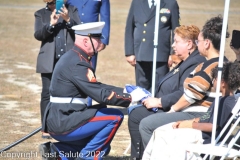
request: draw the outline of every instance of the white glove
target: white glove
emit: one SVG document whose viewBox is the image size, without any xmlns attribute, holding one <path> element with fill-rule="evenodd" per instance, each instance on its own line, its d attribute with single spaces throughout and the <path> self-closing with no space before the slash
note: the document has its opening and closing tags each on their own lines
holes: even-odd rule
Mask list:
<svg viewBox="0 0 240 160">
<path fill-rule="evenodd" d="M 125 87 L 123 90 L 123 93 L 128 93 Z"/>
<path fill-rule="evenodd" d="M 137 88 L 130 93 L 130 94 L 132 98 L 132 103 L 140 101 L 142 98 L 143 100 L 143 98 L 148 96 L 148 94 L 146 94 L 141 88 Z"/>
</svg>

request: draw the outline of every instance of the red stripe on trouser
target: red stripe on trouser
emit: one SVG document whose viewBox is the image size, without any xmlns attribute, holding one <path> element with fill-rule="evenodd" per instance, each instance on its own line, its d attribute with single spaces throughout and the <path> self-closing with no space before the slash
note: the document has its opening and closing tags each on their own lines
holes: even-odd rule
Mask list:
<svg viewBox="0 0 240 160">
<path fill-rule="evenodd" d="M 116 117 L 118 121 L 115 125 L 107 139 L 104 143 L 103 145 L 104 145 L 109 142 L 109 141 L 113 136 L 116 131 L 118 126 L 119 126 L 120 118 L 119 116 L 115 117 L 117 116 L 106 116 L 102 117 L 93 117 L 89 122 L 99 121 L 104 120 L 116 120 Z M 94 160 L 98 160 L 98 157 L 94 157 Z M 101 148 L 100 148 L 96 151 L 101 151 Z"/>
</svg>

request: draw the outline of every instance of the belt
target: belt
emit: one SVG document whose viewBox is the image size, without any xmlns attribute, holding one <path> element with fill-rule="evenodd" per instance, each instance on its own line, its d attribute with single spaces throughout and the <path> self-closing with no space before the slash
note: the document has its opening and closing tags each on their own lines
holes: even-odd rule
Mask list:
<svg viewBox="0 0 240 160">
<path fill-rule="evenodd" d="M 57 103 L 70 103 L 83 104 L 87 104 L 87 98 L 78 98 L 64 97 L 54 97 L 50 96 L 50 102 Z"/>
</svg>

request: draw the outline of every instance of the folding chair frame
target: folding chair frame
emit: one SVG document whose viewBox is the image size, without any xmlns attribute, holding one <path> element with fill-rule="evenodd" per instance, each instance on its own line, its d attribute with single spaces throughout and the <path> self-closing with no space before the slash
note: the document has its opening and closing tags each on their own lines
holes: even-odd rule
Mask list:
<svg viewBox="0 0 240 160">
<path fill-rule="evenodd" d="M 240 98 L 238 98 L 237 102 L 232 110 L 232 115 L 222 130 L 218 136 L 215 141 L 215 146 L 213 146 L 209 144 L 205 145 L 207 144 L 198 145 L 200 144 L 190 144 L 185 146 L 187 151 L 193 152 L 193 154 L 197 157 L 201 157 L 199 153 L 206 154 L 202 159 L 205 160 L 208 156 L 210 154 L 211 160 L 214 159 L 215 156 L 221 156 L 221 160 L 222 160 L 227 157 L 231 158 L 240 156 L 240 151 L 238 151 L 235 149 L 233 149 L 233 146 L 236 145 L 236 142 L 240 136 L 240 128 L 237 132 L 233 137 L 229 143 L 228 142 L 227 148 L 225 147 L 224 146 L 226 142 L 233 132 L 235 128 L 236 128 L 240 121 L 240 117 L 238 114 L 240 110 Z M 227 134 L 221 142 L 220 142 L 218 146 L 217 143 L 222 136 L 226 129 L 232 124 L 231 128 L 230 129 L 227 133 Z M 235 121 L 232 125 L 233 119 L 237 117 L 236 121 Z M 219 150 L 222 150 L 218 152 L 214 152 L 219 149 Z"/>
</svg>

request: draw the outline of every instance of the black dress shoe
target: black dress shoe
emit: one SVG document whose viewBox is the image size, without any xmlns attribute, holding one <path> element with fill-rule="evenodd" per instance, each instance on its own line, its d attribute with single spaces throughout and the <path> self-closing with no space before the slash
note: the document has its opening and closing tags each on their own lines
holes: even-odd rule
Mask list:
<svg viewBox="0 0 240 160">
<path fill-rule="evenodd" d="M 42 138 L 45 139 L 51 139 L 53 138 L 49 135 L 51 134 L 46 133 L 42 133 Z"/>
<path fill-rule="evenodd" d="M 110 145 L 108 149 L 105 153 L 104 156 L 106 156 L 110 153 L 111 149 L 111 147 Z"/>
<path fill-rule="evenodd" d="M 40 144 L 39 147 L 39 151 L 42 157 L 42 160 L 61 160 L 61 157 L 60 159 L 58 151 L 55 145 L 54 144 L 50 142 L 45 142 L 47 143 Z"/>
</svg>

